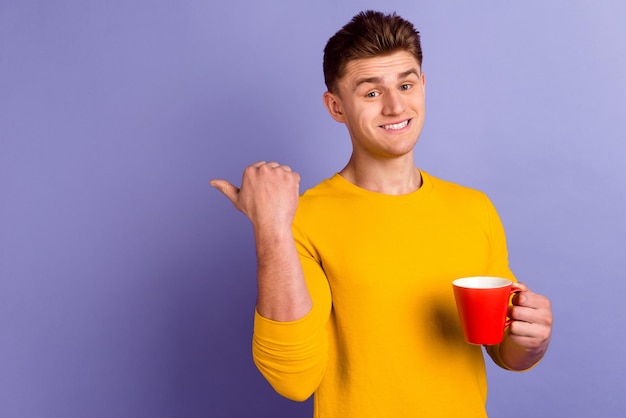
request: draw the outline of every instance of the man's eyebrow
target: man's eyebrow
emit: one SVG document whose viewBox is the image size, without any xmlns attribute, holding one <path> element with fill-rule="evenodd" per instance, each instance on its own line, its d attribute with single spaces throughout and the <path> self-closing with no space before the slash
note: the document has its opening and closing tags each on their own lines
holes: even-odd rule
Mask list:
<svg viewBox="0 0 626 418">
<path fill-rule="evenodd" d="M 354 92 L 362 84 L 368 83 L 373 84 L 381 84 L 384 80 L 380 77 L 368 77 L 366 78 L 358 79 L 355 84 L 353 90 Z M 397 79 L 403 79 L 413 74 L 419 78 L 420 77 L 420 73 L 416 68 L 412 68 L 408 70 L 399 74 Z"/>
<path fill-rule="evenodd" d="M 420 71 L 414 68 L 411 68 L 411 69 L 400 74 L 398 78 L 401 79 L 405 78 L 412 74 L 413 74 L 419 78 L 420 76 Z"/>
<path fill-rule="evenodd" d="M 355 82 L 354 86 L 353 91 L 356 91 L 361 84 L 369 83 L 370 84 L 378 84 L 382 83 L 382 78 L 378 77 L 370 77 L 366 78 L 359 79 Z"/>
</svg>

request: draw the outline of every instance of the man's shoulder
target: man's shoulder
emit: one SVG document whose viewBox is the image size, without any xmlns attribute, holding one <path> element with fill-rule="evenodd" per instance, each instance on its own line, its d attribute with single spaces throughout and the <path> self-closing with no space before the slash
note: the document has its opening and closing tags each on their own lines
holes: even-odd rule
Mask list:
<svg viewBox="0 0 626 418">
<path fill-rule="evenodd" d="M 341 193 L 341 187 L 339 187 L 337 180 L 338 174 L 334 175 L 319 182 L 319 183 L 303 192 L 300 197 L 300 201 L 309 201 L 316 200 L 323 197 L 328 197 L 336 195 Z"/>
<path fill-rule="evenodd" d="M 434 190 L 436 190 L 439 192 L 443 192 L 464 194 L 475 195 L 484 195 L 484 192 L 476 188 L 462 184 L 459 182 L 449 180 L 434 176 L 426 172 L 423 171 L 421 172 L 425 182 L 430 181 Z"/>
<path fill-rule="evenodd" d="M 470 206 L 483 207 L 490 204 L 490 200 L 486 193 L 479 189 L 456 182 L 433 176 L 427 173 L 423 173 L 425 182 L 430 182 L 432 190 L 431 196 L 434 200 L 444 204 L 450 204 L 459 207 L 466 207 Z"/>
</svg>

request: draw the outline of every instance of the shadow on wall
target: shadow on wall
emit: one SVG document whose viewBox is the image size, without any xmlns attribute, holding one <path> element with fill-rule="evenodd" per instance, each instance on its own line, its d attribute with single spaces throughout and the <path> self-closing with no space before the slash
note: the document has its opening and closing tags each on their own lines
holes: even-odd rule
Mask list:
<svg viewBox="0 0 626 418">
<path fill-rule="evenodd" d="M 205 385 L 210 401 L 207 406 L 211 416 L 222 417 L 270 417 L 274 418 L 312 415 L 312 402 L 298 403 L 283 398 L 274 391 L 257 370 L 252 360 L 251 347 L 256 289 L 256 263 L 252 229 L 247 218 L 232 207 L 231 203 L 216 190 L 210 189 L 208 193 L 211 204 L 209 216 L 210 229 L 207 253 L 210 260 L 206 279 L 201 286 L 206 297 L 207 311 L 204 318 L 206 322 L 206 344 L 200 343 L 208 349 L 206 353 L 208 380 Z"/>
</svg>

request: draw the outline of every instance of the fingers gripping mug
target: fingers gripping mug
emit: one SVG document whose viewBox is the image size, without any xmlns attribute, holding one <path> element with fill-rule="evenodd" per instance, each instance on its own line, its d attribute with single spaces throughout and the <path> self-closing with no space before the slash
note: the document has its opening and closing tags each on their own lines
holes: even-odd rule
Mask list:
<svg viewBox="0 0 626 418">
<path fill-rule="evenodd" d="M 507 317 L 508 307 L 511 296 L 521 290 L 512 288 L 512 281 L 504 278 L 486 276 L 464 277 L 452 282 L 458 312 L 465 339 L 469 344 L 486 345 L 495 345 L 502 341 L 504 334 L 504 329 L 512 322 Z"/>
</svg>

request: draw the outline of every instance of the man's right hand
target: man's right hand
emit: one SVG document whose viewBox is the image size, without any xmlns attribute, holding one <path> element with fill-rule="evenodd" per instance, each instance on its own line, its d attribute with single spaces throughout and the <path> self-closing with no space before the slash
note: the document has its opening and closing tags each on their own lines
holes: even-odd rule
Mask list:
<svg viewBox="0 0 626 418">
<path fill-rule="evenodd" d="M 244 171 L 240 189 L 225 180 L 211 180 L 210 184 L 221 192 L 232 202 L 235 207 L 246 215 L 252 222 L 255 227 L 291 227 L 297 206 L 299 195 L 299 184 L 300 178 L 298 174 L 292 171 L 290 167 L 274 162 L 261 161 L 247 167 Z"/>
</svg>

